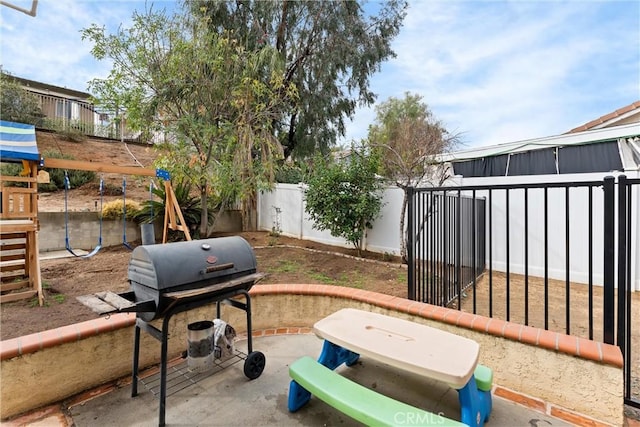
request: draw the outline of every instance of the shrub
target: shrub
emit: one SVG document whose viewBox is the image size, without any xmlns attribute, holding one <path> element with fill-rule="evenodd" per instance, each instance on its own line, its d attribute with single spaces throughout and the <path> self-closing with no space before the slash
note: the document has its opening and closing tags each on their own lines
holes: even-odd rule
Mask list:
<svg viewBox="0 0 640 427">
<path fill-rule="evenodd" d="M 380 192 L 382 185 L 376 174 L 379 164 L 379 157 L 375 154 L 370 154 L 363 147 L 358 148 L 354 146 L 348 162 L 329 164 L 318 159 L 316 166 L 308 181 L 308 187 L 305 193 L 305 211 L 314 222 L 313 228 L 320 230 L 328 230 L 334 237 L 342 237 L 353 245 L 360 252 L 366 229 L 372 227 L 371 223 L 377 218 L 382 206 L 382 197 Z"/>
<path fill-rule="evenodd" d="M 306 171 L 306 167 L 303 163 L 302 165 L 285 163 L 277 168 L 276 172 L 276 182 L 280 183 L 297 184 L 305 181 Z"/>
<path fill-rule="evenodd" d="M 57 168 L 43 168 L 49 175 L 50 183 L 42 183 L 38 185 L 38 192 L 53 192 L 65 189 L 65 170 Z M 67 174 L 69 178 L 69 185 L 71 189 L 80 187 L 87 183 L 97 180 L 96 173 L 92 171 L 72 170 L 68 170 Z M 0 174 L 6 176 L 18 176 L 22 169 L 22 163 L 7 163 L 3 162 L 0 166 Z M 52 158 L 74 160 L 73 156 L 62 154 L 56 151 L 46 151 L 42 154 L 44 158 Z M 26 183 L 14 183 L 8 182 L 3 185 L 21 187 L 26 187 Z M 122 194 L 121 188 L 116 194 Z"/>
<path fill-rule="evenodd" d="M 123 215 L 123 206 L 125 205 L 121 199 L 119 200 L 115 200 L 104 204 L 102 208 L 102 215 L 103 219 L 121 219 Z M 131 200 L 126 200 L 126 219 L 129 220 L 135 219 L 139 214 L 141 207 L 139 203 L 135 201 Z"/>
<path fill-rule="evenodd" d="M 0 91 L 2 95 L 0 98 L 0 119 L 10 121 L 35 125 L 39 126 L 44 115 L 39 105 L 39 100 L 37 96 L 22 88 L 18 82 L 11 76 L 4 73 L 0 73 Z"/>
<path fill-rule="evenodd" d="M 103 195 L 108 196 L 122 196 L 123 192 L 122 187 L 110 183 L 104 182 L 103 187 Z"/>
<path fill-rule="evenodd" d="M 83 130 L 81 125 L 75 120 L 70 122 L 67 120 L 62 120 L 58 118 L 45 118 L 43 121 L 43 127 L 54 131 L 61 139 L 73 142 L 79 143 L 87 141 L 87 136 Z"/>
<path fill-rule="evenodd" d="M 23 170 L 22 163 L 14 163 L 2 162 L 0 165 L 0 175 L 7 176 L 19 176 L 20 172 Z M 3 186 L 12 187 L 26 187 L 28 183 L 20 182 L 16 182 L 6 181 L 2 183 Z"/>
<path fill-rule="evenodd" d="M 55 132 L 62 137 L 62 139 L 77 143 L 85 142 L 88 138 L 84 133 L 76 129 L 71 128 Z"/>
</svg>

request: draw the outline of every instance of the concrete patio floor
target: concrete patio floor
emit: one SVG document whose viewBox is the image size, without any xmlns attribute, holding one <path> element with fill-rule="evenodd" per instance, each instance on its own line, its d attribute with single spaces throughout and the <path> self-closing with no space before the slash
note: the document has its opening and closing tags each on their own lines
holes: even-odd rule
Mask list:
<svg viewBox="0 0 640 427">
<path fill-rule="evenodd" d="M 263 352 L 266 358 L 266 366 L 260 378 L 250 381 L 243 374 L 244 364 L 242 360 L 212 375 L 205 376 L 196 383 L 174 392 L 170 388 L 166 403 L 166 426 L 352 426 L 358 423 L 313 397 L 308 404 L 296 413 L 290 413 L 286 407 L 289 381 L 288 365 L 302 355 L 318 356 L 323 342 L 314 335 L 302 335 L 279 335 L 256 338 L 253 342 L 253 350 Z M 79 403 L 75 403 L 66 408 L 66 417 L 55 414 L 18 425 L 47 426 L 73 425 L 77 427 L 110 426 L 154 426 L 158 424 L 159 399 L 143 385 L 139 383 L 138 396 L 131 398 L 131 384 L 126 385 Z M 338 367 L 342 374 L 359 383 L 395 398 L 437 414 L 442 413 L 448 418 L 459 420 L 459 404 L 456 392 L 445 385 L 414 377 L 362 357 L 355 367 Z M 570 425 L 560 420 L 504 399 L 494 396 L 492 414 L 487 426 L 559 426 Z M 246 352 L 246 340 L 240 340 L 235 343 L 239 350 Z M 172 385 L 174 380 L 169 376 L 168 385 Z M 178 372 L 170 367 L 170 372 Z"/>
</svg>

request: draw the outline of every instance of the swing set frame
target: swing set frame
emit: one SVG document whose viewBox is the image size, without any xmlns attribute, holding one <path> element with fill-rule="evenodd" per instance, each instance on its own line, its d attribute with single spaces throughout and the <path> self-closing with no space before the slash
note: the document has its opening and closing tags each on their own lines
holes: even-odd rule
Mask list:
<svg viewBox="0 0 640 427">
<path fill-rule="evenodd" d="M 14 291 L 9 294 L 3 293 L 0 297 L 0 303 L 10 302 L 37 296 L 39 305 L 44 305 L 44 297 L 40 275 L 38 233 L 37 183 L 40 179 L 38 172 L 39 167 L 55 168 L 67 170 L 81 170 L 124 175 L 156 177 L 164 180 L 166 199 L 163 238 L 162 244 L 167 242 L 168 230 L 176 230 L 184 233 L 186 240 L 192 239 L 173 190 L 168 172 L 160 169 L 121 166 L 102 163 L 50 158 L 41 158 L 39 162 L 33 160 L 23 161 L 24 172 L 18 177 L 1 177 L 9 181 L 26 182 L 29 188 L 11 187 L 3 187 L 1 192 L 2 196 L 2 209 L 0 209 L 0 218 L 3 238 L 17 238 L 23 234 L 27 236 L 24 244 L 9 246 L 4 248 L 23 248 L 24 265 L 10 266 L 6 269 L 24 269 L 26 280 L 13 283 L 2 283 L 2 292 Z M 19 291 L 28 283 L 29 290 Z M 9 259 L 9 255 L 2 258 Z M 11 255 L 12 259 L 18 257 Z M 94 249 L 91 253 L 98 251 Z"/>
<path fill-rule="evenodd" d="M 162 243 L 166 243 L 168 236 L 168 230 L 176 230 L 184 233 L 186 240 L 192 240 L 188 227 L 185 221 L 171 184 L 170 175 L 166 170 L 158 169 L 112 165 L 103 163 L 51 158 L 43 158 L 40 163 L 40 167 L 55 168 L 69 170 L 79 170 L 135 176 L 146 176 L 159 178 L 164 181 L 165 191 L 166 196 L 165 203 L 165 211 Z"/>
</svg>

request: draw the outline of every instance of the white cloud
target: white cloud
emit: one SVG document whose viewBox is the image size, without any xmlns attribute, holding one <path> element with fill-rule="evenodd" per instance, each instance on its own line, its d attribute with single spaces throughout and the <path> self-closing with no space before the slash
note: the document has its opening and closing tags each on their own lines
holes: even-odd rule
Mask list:
<svg viewBox="0 0 640 427">
<path fill-rule="evenodd" d="M 377 93 L 379 102 L 393 97 L 403 97 L 406 92 L 422 95 L 423 99 L 451 131 L 463 133 L 466 143 L 471 146 L 493 144 L 558 134 L 640 99 L 640 4 L 636 1 L 435 1 L 411 0 L 410 8 L 400 33 L 393 45 L 398 56 L 382 65 L 382 72 L 372 77 L 372 90 Z M 4 70 L 22 77 L 79 90 L 86 90 L 88 81 L 96 77 L 105 77 L 110 69 L 109 63 L 96 61 L 90 53 L 91 43 L 82 41 L 80 31 L 94 23 L 114 32 L 121 23 L 127 28 L 134 10 L 144 11 L 147 6 L 174 9 L 177 3 L 172 1 L 147 2 L 143 0 L 103 1 L 56 0 L 39 2 L 36 18 L 0 6 L 1 62 Z M 359 110 L 353 121 L 346 120 L 347 134 L 344 142 L 364 137 L 375 118 L 373 107 Z M 31 1 L 13 0 L 20 6 L 30 9 Z"/>
<path fill-rule="evenodd" d="M 638 88 L 640 39 L 640 6 L 634 2 L 545 2 L 413 1 L 400 36 L 393 44 L 398 57 L 384 65 L 382 75 L 375 77 L 373 89 L 379 96 L 378 101 L 385 101 L 389 96 L 402 97 L 405 91 L 420 94 L 436 115 L 454 131 L 463 132 L 468 145 L 484 145 L 559 134 L 583 123 L 640 99 Z M 360 111 L 349 129 L 349 138 L 364 137 L 371 114 Z M 621 72 L 613 72 L 612 64 Z"/>
</svg>

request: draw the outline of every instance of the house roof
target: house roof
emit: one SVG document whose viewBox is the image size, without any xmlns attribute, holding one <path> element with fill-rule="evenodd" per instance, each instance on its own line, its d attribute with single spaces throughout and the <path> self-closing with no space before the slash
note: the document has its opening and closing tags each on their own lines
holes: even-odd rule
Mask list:
<svg viewBox="0 0 640 427">
<path fill-rule="evenodd" d="M 87 102 L 90 102 L 91 94 L 89 93 L 66 88 L 48 84 L 15 76 L 7 73 L 1 73 L 5 76 L 16 81 L 16 82 L 34 92 L 51 95 L 63 96 L 67 98 L 73 98 Z"/>
<path fill-rule="evenodd" d="M 26 124 L 4 121 L 0 121 L 0 159 L 8 161 L 25 160 L 37 161 L 40 159 L 36 142 L 35 126 Z"/>
<path fill-rule="evenodd" d="M 567 132 L 567 134 L 613 126 L 629 123 L 640 122 L 640 100 L 602 116 L 587 123 L 577 127 Z"/>
</svg>

